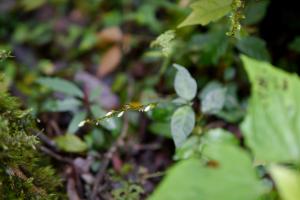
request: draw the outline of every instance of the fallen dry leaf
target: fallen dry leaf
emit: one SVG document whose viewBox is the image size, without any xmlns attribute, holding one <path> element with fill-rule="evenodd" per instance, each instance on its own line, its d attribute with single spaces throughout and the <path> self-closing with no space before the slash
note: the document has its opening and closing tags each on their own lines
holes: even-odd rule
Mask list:
<svg viewBox="0 0 300 200">
<path fill-rule="evenodd" d="M 117 68 L 121 61 L 122 57 L 122 51 L 120 46 L 118 45 L 114 45 L 103 55 L 97 72 L 98 77 L 103 77 L 109 74 L 115 70 Z"/>
<path fill-rule="evenodd" d="M 102 46 L 104 45 L 102 44 L 113 43 L 121 42 L 123 38 L 123 34 L 119 27 L 110 27 L 103 30 L 99 33 L 97 34 L 98 38 L 98 43 Z"/>
</svg>

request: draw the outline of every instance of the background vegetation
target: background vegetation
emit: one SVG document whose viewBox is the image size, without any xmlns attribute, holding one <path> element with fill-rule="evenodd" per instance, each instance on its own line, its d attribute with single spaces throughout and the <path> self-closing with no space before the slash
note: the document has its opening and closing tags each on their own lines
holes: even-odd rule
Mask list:
<svg viewBox="0 0 300 200">
<path fill-rule="evenodd" d="M 295 74 L 299 73 L 300 33 L 299 13 L 295 1 L 282 2 L 263 0 L 165 0 L 116 0 L 112 1 L 96 0 L 79 1 L 61 0 L 1 0 L 0 5 L 0 71 L 3 75 L 0 86 L 0 199 L 104 199 L 199 200 L 252 200 L 299 199 L 300 176 L 299 172 L 300 138 L 299 78 Z M 20 99 L 20 105 L 10 96 L 8 92 Z M 16 143 L 10 143 L 15 137 Z"/>
</svg>

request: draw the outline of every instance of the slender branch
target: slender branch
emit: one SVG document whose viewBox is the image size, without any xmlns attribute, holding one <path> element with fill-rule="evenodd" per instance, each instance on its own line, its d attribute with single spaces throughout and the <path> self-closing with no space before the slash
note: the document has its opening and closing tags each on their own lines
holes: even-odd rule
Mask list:
<svg viewBox="0 0 300 200">
<path fill-rule="evenodd" d="M 46 154 L 57 160 L 68 164 L 73 165 L 73 163 L 72 159 L 64 157 L 56 153 L 48 148 L 44 146 L 40 146 L 39 149 Z"/>
</svg>

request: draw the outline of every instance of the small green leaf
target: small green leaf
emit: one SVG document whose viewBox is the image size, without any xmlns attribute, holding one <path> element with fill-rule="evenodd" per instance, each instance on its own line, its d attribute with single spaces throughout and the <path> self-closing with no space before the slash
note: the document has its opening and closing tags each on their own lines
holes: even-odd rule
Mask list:
<svg viewBox="0 0 300 200">
<path fill-rule="evenodd" d="M 297 36 L 289 45 L 289 49 L 290 49 L 298 53 L 300 53 L 300 36 Z"/>
<path fill-rule="evenodd" d="M 171 136 L 170 123 L 166 122 L 153 122 L 149 127 L 149 129 L 152 133 L 163 136 L 169 138 L 171 138 Z"/>
<path fill-rule="evenodd" d="M 55 141 L 58 148 L 64 151 L 72 153 L 76 153 L 83 152 L 87 150 L 87 144 L 83 142 L 80 138 L 75 135 L 68 134 L 64 134 L 66 135 L 59 136 L 55 138 Z"/>
<path fill-rule="evenodd" d="M 206 25 L 211 22 L 216 21 L 223 17 L 227 14 L 232 10 L 231 6 L 232 2 L 232 0 L 199 0 L 192 4 L 191 5 L 192 10 L 193 8 L 193 12 L 178 26 L 180 27 L 199 24 L 204 25 Z"/>
<path fill-rule="evenodd" d="M 46 77 L 44 78 L 39 78 L 37 82 L 42 85 L 49 88 L 54 91 L 65 93 L 65 94 L 78 97 L 83 98 L 84 95 L 82 91 L 73 83 L 69 81 L 63 79 L 57 78 L 50 78 Z"/>
<path fill-rule="evenodd" d="M 195 125 L 195 114 L 193 110 L 190 106 L 184 106 L 177 109 L 172 116 L 171 123 L 171 130 L 172 136 L 176 146 L 177 147 L 181 146 L 190 134 L 192 131 Z"/>
<path fill-rule="evenodd" d="M 245 18 L 243 21 L 243 24 L 248 25 L 252 25 L 257 23 L 261 21 L 264 17 L 266 13 L 268 6 L 270 2 L 269 0 L 258 0 L 260 1 L 254 0 L 247 0 L 245 10 L 244 8 Z"/>
<path fill-rule="evenodd" d="M 289 169 L 285 167 L 278 166 L 274 165 L 276 166 L 271 166 L 270 171 L 279 191 L 280 195 L 282 198 L 282 200 L 299 200 L 300 198 L 300 175 L 298 171 L 296 171 Z"/>
<path fill-rule="evenodd" d="M 82 104 L 83 103 L 79 100 L 71 97 L 72 98 L 68 98 L 61 100 L 55 100 L 51 99 L 44 102 L 43 103 L 43 111 L 59 112 L 72 111 L 77 110 Z"/>
<path fill-rule="evenodd" d="M 249 155 L 244 151 L 237 147 L 230 145 L 225 145 L 219 144 L 209 145 L 205 146 L 203 154 L 210 161 L 205 164 L 196 159 L 190 159 L 181 161 L 169 170 L 166 176 L 149 200 L 229 200 L 257 200 L 262 193 L 265 192 L 265 188 L 259 180 L 254 169 Z"/>
<path fill-rule="evenodd" d="M 175 39 L 175 31 L 173 30 L 169 30 L 159 36 L 156 40 L 151 43 L 151 47 L 157 47 L 161 48 L 162 54 L 166 57 L 168 57 L 172 55 L 173 51 L 174 44 L 173 40 Z"/>
<path fill-rule="evenodd" d="M 87 113 L 88 112 L 83 111 L 81 112 L 77 112 L 73 117 L 68 127 L 67 133 L 69 133 L 73 134 L 80 128 L 79 125 L 82 121 L 86 119 Z"/>
<path fill-rule="evenodd" d="M 270 60 L 270 56 L 268 50 L 267 50 L 265 41 L 257 37 L 249 36 L 247 37 L 245 37 L 239 40 L 238 41 L 236 45 L 239 50 L 249 56 L 259 60 L 263 60 L 268 61 Z"/>
<path fill-rule="evenodd" d="M 219 83 L 215 82 L 212 82 L 206 86 L 202 91 L 199 96 L 201 100 L 201 111 L 206 114 L 215 114 L 222 110 L 222 109 L 224 106 L 226 99 L 226 88 L 222 87 Z"/>
<path fill-rule="evenodd" d="M 228 52 L 229 44 L 229 40 L 230 38 L 224 34 L 227 31 L 222 27 L 216 27 L 205 33 L 198 34 L 194 35 L 190 41 L 190 44 L 189 44 L 194 51 L 198 51 L 197 56 L 199 57 L 198 62 L 204 65 L 212 65 L 217 66 L 220 61 L 221 58 L 225 57 L 226 53 Z"/>
<path fill-rule="evenodd" d="M 299 104 L 300 100 L 300 81 L 298 76 L 294 74 L 290 74 L 274 67 L 270 64 L 265 62 L 255 60 L 245 56 L 242 56 L 242 60 L 249 77 L 252 87 L 252 91 L 246 118 L 242 124 L 242 132 L 244 133 L 247 145 L 252 149 L 256 158 L 261 161 L 268 162 L 293 162 L 300 163 L 300 108 Z"/>
<path fill-rule="evenodd" d="M 175 77 L 174 85 L 177 95 L 184 99 L 188 100 L 192 100 L 196 95 L 197 91 L 197 84 L 195 80 L 190 74 L 187 69 L 179 65 L 175 64 L 174 63 L 174 67 L 178 70 Z"/>
</svg>

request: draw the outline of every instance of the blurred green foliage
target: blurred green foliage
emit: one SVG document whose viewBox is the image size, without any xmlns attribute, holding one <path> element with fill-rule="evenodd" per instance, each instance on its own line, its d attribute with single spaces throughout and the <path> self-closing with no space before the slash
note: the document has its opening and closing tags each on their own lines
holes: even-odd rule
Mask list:
<svg viewBox="0 0 300 200">
<path fill-rule="evenodd" d="M 46 134 L 55 141 L 58 149 L 66 152 L 89 156 L 97 151 L 101 153 L 109 149 L 119 135 L 124 120 L 118 116 L 122 110 L 122 105 L 140 106 L 155 102 L 160 102 L 154 108 L 142 115 L 135 112 L 128 112 L 130 127 L 129 141 L 139 141 L 145 131 L 150 140 L 175 153 L 174 158 L 180 162 L 173 167 L 153 198 L 158 199 L 178 198 L 187 199 L 186 195 L 198 198 L 198 191 L 191 191 L 194 186 L 204 192 L 204 199 L 215 199 L 227 197 L 231 200 L 243 196 L 254 199 L 262 194 L 266 194 L 266 199 L 276 199 L 265 188 L 261 186 L 256 175 L 257 169 L 252 167 L 247 153 L 237 145 L 243 146 L 244 137 L 239 131 L 239 124 L 247 114 L 249 90 L 249 83 L 240 58 L 241 53 L 257 60 L 252 62 L 269 61 L 281 67 L 297 71 L 297 58 L 299 54 L 299 33 L 295 32 L 290 35 L 279 35 L 279 30 L 268 30 L 284 40 L 283 48 L 286 54 L 279 54 L 277 49 L 272 49 L 271 38 L 262 27 L 266 23 L 269 6 L 276 3 L 266 0 L 250 0 L 243 3 L 239 0 L 224 1 L 148 0 L 115 0 L 111 1 L 99 0 L 73 1 L 69 0 L 1 0 L 0 5 L 0 72 L 5 74 L 3 82 L 0 86 L 0 91 L 9 91 L 21 98 L 24 105 L 33 109 L 34 116 L 40 118 Z M 140 186 L 124 180 L 119 180 L 123 186 L 112 190 L 117 199 L 124 194 L 138 200 L 143 192 Z M 274 167 L 273 173 L 276 180 L 282 179 L 281 172 L 289 178 L 289 172 Z M 230 180 L 226 191 L 215 181 L 223 178 Z M 170 139 L 175 141 L 176 149 L 161 142 Z M 95 160 L 91 167 L 93 172 L 97 171 L 101 163 Z M 232 179 L 236 171 L 249 179 Z M 112 111 L 114 115 L 103 121 L 96 121 Z M 220 129 L 210 129 L 216 126 L 232 129 L 234 133 Z M 198 186 L 194 176 L 207 180 Z M 208 155 L 204 147 L 216 142 L 217 147 L 210 147 Z M 260 147 L 254 151 L 255 155 L 259 154 L 261 148 L 265 148 L 264 143 L 259 143 Z M 190 26 L 176 28 L 180 25 L 200 24 L 208 26 Z M 88 119 L 96 123 L 79 126 Z M 147 117 L 145 130 L 141 128 L 143 119 Z M 192 157 L 204 160 L 181 161 Z M 218 168 L 218 163 L 225 164 L 228 168 Z M 285 131 L 278 131 L 280 137 L 285 137 Z M 206 11 L 218 10 L 215 16 Z M 286 100 L 289 105 L 293 103 L 293 97 Z M 211 193 L 217 184 L 219 192 Z M 179 195 L 174 194 L 174 188 L 178 188 Z M 185 182 L 190 177 L 187 185 L 176 184 Z M 226 32 L 230 33 L 235 37 L 227 37 Z M 235 189 L 240 185 L 244 185 L 243 189 Z M 256 109 L 250 102 L 250 109 Z M 253 132 L 243 127 L 245 132 Z M 270 185 L 270 180 L 262 179 Z M 173 63 L 178 63 L 175 67 L 171 67 Z M 85 184 L 88 192 L 90 186 Z M 230 163 L 233 157 L 237 159 Z M 263 165 L 264 170 L 269 173 Z"/>
</svg>

